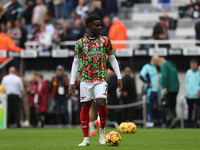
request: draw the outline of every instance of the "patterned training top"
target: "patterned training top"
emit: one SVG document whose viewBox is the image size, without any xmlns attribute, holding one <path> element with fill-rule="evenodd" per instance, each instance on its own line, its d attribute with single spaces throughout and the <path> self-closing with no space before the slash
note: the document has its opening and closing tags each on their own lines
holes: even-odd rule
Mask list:
<svg viewBox="0 0 200 150">
<path fill-rule="evenodd" d="M 94 39 L 90 39 L 86 36 L 77 41 L 75 47 L 74 58 L 77 58 L 82 59 L 82 68 L 83 68 L 81 76 L 81 82 L 102 82 L 107 81 L 107 77 L 106 72 L 107 67 L 106 63 L 108 60 L 110 55 L 113 55 L 114 53 L 111 42 L 110 41 L 107 37 L 103 36 L 100 36 Z"/>
</svg>

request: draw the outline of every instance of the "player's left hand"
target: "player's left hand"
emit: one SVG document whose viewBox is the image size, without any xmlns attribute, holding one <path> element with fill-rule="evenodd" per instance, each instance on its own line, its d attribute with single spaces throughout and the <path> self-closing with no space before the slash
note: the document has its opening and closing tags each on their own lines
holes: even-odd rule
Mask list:
<svg viewBox="0 0 200 150">
<path fill-rule="evenodd" d="M 118 79 L 117 84 L 118 82 L 119 93 L 122 89 L 123 87 L 123 84 L 122 79 Z"/>
<path fill-rule="evenodd" d="M 72 83 L 69 87 L 69 94 L 73 96 L 75 96 L 75 85 L 73 84 Z"/>
</svg>

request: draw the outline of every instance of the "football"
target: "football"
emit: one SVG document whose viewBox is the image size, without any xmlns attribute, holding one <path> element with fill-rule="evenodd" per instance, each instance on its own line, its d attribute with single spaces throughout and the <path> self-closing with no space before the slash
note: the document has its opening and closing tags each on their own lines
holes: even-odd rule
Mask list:
<svg viewBox="0 0 200 150">
<path fill-rule="evenodd" d="M 128 122 L 127 124 L 126 122 L 126 132 L 129 133 L 135 133 L 137 129 L 136 125 L 132 122 Z"/>
<path fill-rule="evenodd" d="M 126 122 L 122 122 L 118 128 L 120 133 L 126 133 L 127 132 L 126 128 L 127 130 L 127 124 L 126 126 L 127 123 Z"/>
<path fill-rule="evenodd" d="M 120 134 L 114 131 L 111 131 L 106 135 L 105 140 L 107 145 L 110 146 L 118 146 L 121 142 L 121 138 Z"/>
</svg>

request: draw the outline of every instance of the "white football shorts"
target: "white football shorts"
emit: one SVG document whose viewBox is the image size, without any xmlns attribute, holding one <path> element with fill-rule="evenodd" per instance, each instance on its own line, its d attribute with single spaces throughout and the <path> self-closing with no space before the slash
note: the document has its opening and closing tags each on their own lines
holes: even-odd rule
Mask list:
<svg viewBox="0 0 200 150">
<path fill-rule="evenodd" d="M 103 98 L 107 99 L 107 94 L 108 86 L 107 82 L 81 82 L 80 85 L 80 102 L 84 102 L 91 101 L 92 99 Z"/>
</svg>

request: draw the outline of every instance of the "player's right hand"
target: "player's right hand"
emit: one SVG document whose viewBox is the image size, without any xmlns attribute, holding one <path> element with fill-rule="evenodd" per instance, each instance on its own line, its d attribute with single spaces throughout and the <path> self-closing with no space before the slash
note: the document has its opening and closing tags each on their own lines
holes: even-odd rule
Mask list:
<svg viewBox="0 0 200 150">
<path fill-rule="evenodd" d="M 119 92 L 121 91 L 123 87 L 123 83 L 121 79 L 118 79 L 117 84 L 118 82 L 118 86 Z"/>
<path fill-rule="evenodd" d="M 75 96 L 75 85 L 74 84 L 70 84 L 69 89 L 69 94 L 73 96 Z"/>
</svg>

